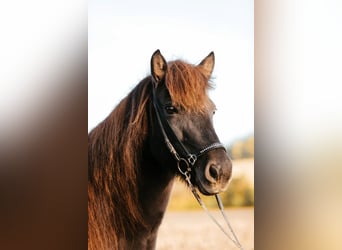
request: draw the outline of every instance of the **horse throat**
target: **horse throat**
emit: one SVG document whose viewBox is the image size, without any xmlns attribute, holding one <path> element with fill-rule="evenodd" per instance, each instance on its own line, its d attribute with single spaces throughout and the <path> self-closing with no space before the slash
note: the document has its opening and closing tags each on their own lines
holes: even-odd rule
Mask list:
<svg viewBox="0 0 342 250">
<path fill-rule="evenodd" d="M 159 227 L 161 223 L 167 207 L 173 185 L 175 174 L 163 168 L 153 161 L 144 161 L 140 172 L 139 191 L 139 201 L 144 222 L 145 222 L 145 227 L 134 240 L 134 247 L 141 249 L 155 249 L 156 240 Z"/>
<path fill-rule="evenodd" d="M 139 202 L 140 202 L 143 215 L 147 224 L 154 227 L 158 227 L 164 214 L 167 207 L 169 201 L 170 195 L 173 185 L 175 175 L 171 172 L 169 172 L 152 163 L 145 163 L 141 173 L 143 181 L 140 182 L 139 189 Z"/>
</svg>

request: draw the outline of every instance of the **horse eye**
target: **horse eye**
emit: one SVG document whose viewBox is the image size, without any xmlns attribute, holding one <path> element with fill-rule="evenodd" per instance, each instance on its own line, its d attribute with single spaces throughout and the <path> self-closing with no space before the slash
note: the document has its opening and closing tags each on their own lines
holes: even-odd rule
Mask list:
<svg viewBox="0 0 342 250">
<path fill-rule="evenodd" d="M 214 109 L 213 112 L 213 116 L 215 114 L 217 109 Z"/>
<path fill-rule="evenodd" d="M 165 105 L 165 109 L 168 114 L 173 114 L 178 112 L 178 111 L 175 107 L 171 105 L 167 105 L 166 107 Z"/>
</svg>

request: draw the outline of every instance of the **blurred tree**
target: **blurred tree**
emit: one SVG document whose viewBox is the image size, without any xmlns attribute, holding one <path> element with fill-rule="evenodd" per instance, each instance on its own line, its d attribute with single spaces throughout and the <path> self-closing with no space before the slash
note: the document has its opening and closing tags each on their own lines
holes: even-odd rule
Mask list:
<svg viewBox="0 0 342 250">
<path fill-rule="evenodd" d="M 238 159 L 243 158 L 244 144 L 242 141 L 237 141 L 232 145 L 231 154 L 232 158 L 234 159 Z"/>
<path fill-rule="evenodd" d="M 232 158 L 233 159 L 252 158 L 254 157 L 254 135 L 252 135 L 245 138 L 234 141 L 227 149 L 227 151 Z"/>
<path fill-rule="evenodd" d="M 224 205 L 227 206 L 253 206 L 254 204 L 254 191 L 253 186 L 245 176 L 240 176 L 240 177 L 233 179 L 232 180 L 227 191 L 222 194 L 222 200 Z"/>
<path fill-rule="evenodd" d="M 249 139 L 248 137 L 244 143 L 244 155 L 245 155 L 250 158 L 250 157 L 254 157 L 254 136 L 250 136 Z"/>
</svg>

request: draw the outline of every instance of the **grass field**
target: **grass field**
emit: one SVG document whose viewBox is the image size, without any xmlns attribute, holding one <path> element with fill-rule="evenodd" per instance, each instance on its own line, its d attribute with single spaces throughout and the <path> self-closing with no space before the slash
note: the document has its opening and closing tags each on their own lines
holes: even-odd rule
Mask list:
<svg viewBox="0 0 342 250">
<path fill-rule="evenodd" d="M 196 211 L 185 212 L 171 211 L 166 212 L 165 217 L 159 230 L 157 245 L 157 250 L 201 250 L 218 249 L 222 250 L 229 249 L 238 249 L 223 233 L 206 214 L 204 211 L 200 210 Z M 228 218 L 240 242 L 243 246 L 245 250 L 250 250 L 254 249 L 254 208 L 238 208 L 236 209 L 227 209 L 226 212 Z M 223 226 L 224 221 L 217 210 L 212 213 Z"/>
</svg>

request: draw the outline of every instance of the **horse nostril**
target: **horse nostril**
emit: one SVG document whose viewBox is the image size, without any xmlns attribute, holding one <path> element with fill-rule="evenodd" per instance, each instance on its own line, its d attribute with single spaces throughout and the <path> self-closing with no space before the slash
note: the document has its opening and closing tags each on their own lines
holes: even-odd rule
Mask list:
<svg viewBox="0 0 342 250">
<path fill-rule="evenodd" d="M 211 177 L 216 180 L 217 180 L 219 176 L 219 172 L 218 168 L 219 168 L 217 165 L 211 164 L 209 168 L 209 172 Z"/>
</svg>

